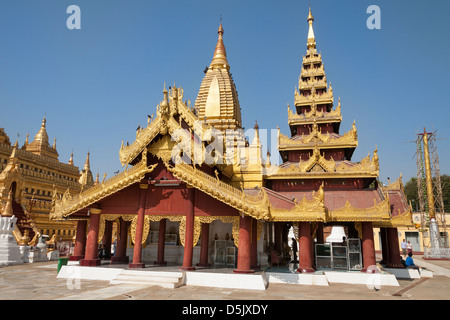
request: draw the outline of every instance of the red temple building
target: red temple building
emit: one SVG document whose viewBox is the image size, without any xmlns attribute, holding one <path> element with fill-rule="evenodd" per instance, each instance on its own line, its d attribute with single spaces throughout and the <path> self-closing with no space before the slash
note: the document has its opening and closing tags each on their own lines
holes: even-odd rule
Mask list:
<svg viewBox="0 0 450 320">
<path fill-rule="evenodd" d="M 397 227 L 412 225 L 410 209 L 401 190 L 384 189 L 378 184 L 379 168 L 377 149 L 359 162 L 352 161 L 353 152 L 358 145 L 356 123 L 345 133 L 340 134 L 341 102 L 334 108 L 333 90 L 327 81 L 321 54 L 317 53 L 313 25 L 314 19 L 309 11 L 307 49 L 303 58 L 298 86 L 295 90 L 294 107 L 288 107 L 290 137 L 278 132 L 278 147 L 283 163 L 279 165 L 271 164 L 269 157 L 263 159 L 258 124 L 251 143 L 243 135 L 241 113 L 236 87 L 232 78 L 223 39 L 224 30 L 220 24 L 217 43 L 211 64 L 206 70 L 194 107 L 183 100 L 183 90 L 179 87 L 164 88 L 162 100 L 157 107 L 156 116 L 149 119 L 147 127 L 138 129 L 134 143 L 121 146 L 119 154 L 124 171 L 75 195 L 68 191 L 61 197 L 54 196 L 51 220 L 77 220 L 75 252 L 71 259 L 80 261 L 81 266 L 99 266 L 101 261 L 98 256 L 99 243 L 109 248 L 115 242 L 115 250 L 110 263 L 128 263 L 130 268 L 141 268 L 148 264 L 178 264 L 183 271 L 220 264 L 233 267 L 235 273 L 253 273 L 267 257 L 273 263 L 285 254 L 290 227 L 299 243 L 298 272 L 312 272 L 320 268 L 338 266 L 339 254 L 325 236 L 340 228 L 347 250 L 354 250 L 355 256 L 350 269 L 366 270 L 375 264 L 374 228 L 380 228 L 384 263 L 392 267 L 401 267 Z M 117 238 L 113 239 L 115 225 Z"/>
</svg>

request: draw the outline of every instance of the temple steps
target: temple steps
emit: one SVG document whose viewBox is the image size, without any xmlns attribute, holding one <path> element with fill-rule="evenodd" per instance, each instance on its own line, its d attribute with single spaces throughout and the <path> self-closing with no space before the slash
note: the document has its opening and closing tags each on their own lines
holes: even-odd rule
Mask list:
<svg viewBox="0 0 450 320">
<path fill-rule="evenodd" d="M 122 270 L 115 278 L 110 281 L 111 284 L 120 284 L 125 283 L 140 284 L 157 285 L 166 288 L 176 288 L 181 286 L 185 284 L 185 274 L 182 272 L 164 272 L 154 271 L 132 270 Z"/>
</svg>

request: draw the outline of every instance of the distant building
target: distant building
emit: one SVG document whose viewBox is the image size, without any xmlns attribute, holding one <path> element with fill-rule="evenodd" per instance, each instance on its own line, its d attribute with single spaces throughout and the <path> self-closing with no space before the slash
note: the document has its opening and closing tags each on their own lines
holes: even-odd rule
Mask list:
<svg viewBox="0 0 450 320">
<path fill-rule="evenodd" d="M 57 243 L 68 245 L 72 242 L 75 235 L 75 225 L 73 221 L 63 221 L 57 222 L 49 220 L 49 216 L 52 200 L 60 196 L 68 190 L 72 194 L 79 193 L 82 188 L 87 188 L 94 183 L 90 169 L 88 153 L 85 166 L 81 172 L 73 163 L 73 153 L 67 163 L 59 162 L 55 138 L 51 146 L 46 128 L 46 118 L 44 117 L 40 129 L 30 143 L 28 133 L 23 147 L 19 147 L 17 140 L 13 145 L 3 128 L 0 128 L 0 213 L 5 214 L 13 214 L 18 218 L 17 223 L 18 228 L 15 232 L 16 240 L 22 244 L 35 245 L 39 235 L 48 235 L 51 239 L 54 235 Z"/>
</svg>

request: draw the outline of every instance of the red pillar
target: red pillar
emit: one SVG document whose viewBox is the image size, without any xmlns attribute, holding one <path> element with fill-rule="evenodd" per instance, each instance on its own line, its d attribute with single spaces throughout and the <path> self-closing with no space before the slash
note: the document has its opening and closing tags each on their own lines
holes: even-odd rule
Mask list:
<svg viewBox="0 0 450 320">
<path fill-rule="evenodd" d="M 179 269 L 186 271 L 196 270 L 192 265 L 193 251 L 194 227 L 194 205 L 195 188 L 188 188 L 189 197 L 189 201 L 188 208 L 186 214 L 185 237 L 184 249 L 183 266 Z"/>
<path fill-rule="evenodd" d="M 158 245 L 157 261 L 154 262 L 155 265 L 167 265 L 167 263 L 168 262 L 164 261 L 165 240 L 166 223 L 166 219 L 161 219 L 159 223 Z"/>
<path fill-rule="evenodd" d="M 259 269 L 259 267 L 257 263 L 257 222 L 259 222 L 255 219 L 252 219 L 252 230 L 251 237 L 252 235 L 251 242 L 251 268 L 255 270 L 255 269 Z"/>
<path fill-rule="evenodd" d="M 90 209 L 90 218 L 89 229 L 87 239 L 85 254 L 85 258 L 80 261 L 80 266 L 97 266 L 101 264 L 100 260 L 98 258 L 98 239 L 99 229 L 100 215 L 101 209 Z"/>
<path fill-rule="evenodd" d="M 238 273 L 254 273 L 254 270 L 251 270 L 251 240 L 252 222 L 252 218 L 248 216 L 243 216 L 245 217 L 240 217 L 239 242 L 238 250 L 237 269 L 233 270 L 233 272 Z"/>
<path fill-rule="evenodd" d="M 142 268 L 146 265 L 142 262 L 142 248 L 143 230 L 145 214 L 146 192 L 148 188 L 148 184 L 140 184 L 139 200 L 139 204 L 137 216 L 137 221 L 135 237 L 133 256 L 133 262 L 129 264 L 129 268 Z"/>
<path fill-rule="evenodd" d="M 364 273 L 370 266 L 376 266 L 375 248 L 374 244 L 373 229 L 372 222 L 361 222 L 362 230 L 362 241 L 363 263 L 363 269 Z"/>
<path fill-rule="evenodd" d="M 86 241 L 87 220 L 79 220 L 77 223 L 76 239 L 75 242 L 74 251 L 73 255 L 69 257 L 70 262 L 71 261 L 78 261 L 84 258 L 85 253 Z"/>
<path fill-rule="evenodd" d="M 405 268 L 405 267 L 401 262 L 400 256 L 400 252 L 398 236 L 398 232 L 397 228 L 387 228 L 387 237 L 389 252 L 389 260 L 388 267 L 393 268 Z"/>
<path fill-rule="evenodd" d="M 105 221 L 105 230 L 103 238 L 101 242 L 102 242 L 102 247 L 104 247 L 106 252 L 106 257 L 104 258 L 110 258 L 111 256 L 111 251 L 112 233 L 113 221 Z"/>
<path fill-rule="evenodd" d="M 311 224 L 308 222 L 300 222 L 299 225 L 299 267 L 297 270 L 297 272 L 305 273 L 314 272 L 313 265 L 313 242 L 311 234 Z"/>
<path fill-rule="evenodd" d="M 323 222 L 319 222 L 318 225 L 316 233 L 317 243 L 320 244 L 324 244 L 324 229 Z"/>
<path fill-rule="evenodd" d="M 382 251 L 382 259 L 381 263 L 384 264 L 388 264 L 389 262 L 389 251 L 387 237 L 387 229 L 385 228 L 380 228 L 381 247 Z"/>
<path fill-rule="evenodd" d="M 208 260 L 208 256 L 209 236 L 209 223 L 202 223 L 201 228 L 201 240 L 200 259 L 199 264 L 196 266 L 204 267 L 208 267 L 209 265 Z"/>
<path fill-rule="evenodd" d="M 281 254 L 283 250 L 282 249 L 282 226 L 280 222 L 275 222 L 274 225 L 274 248 L 277 252 Z"/>
<path fill-rule="evenodd" d="M 124 263 L 129 264 L 129 259 L 127 255 L 126 257 L 126 252 L 128 236 L 128 222 L 120 218 L 119 221 L 118 230 L 118 234 L 115 253 L 114 255 L 111 259 L 111 263 L 116 264 Z"/>
</svg>

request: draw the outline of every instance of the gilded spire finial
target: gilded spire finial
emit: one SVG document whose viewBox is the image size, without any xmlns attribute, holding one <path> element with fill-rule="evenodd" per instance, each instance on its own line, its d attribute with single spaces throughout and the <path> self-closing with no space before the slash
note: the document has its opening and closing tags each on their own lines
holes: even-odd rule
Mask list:
<svg viewBox="0 0 450 320">
<path fill-rule="evenodd" d="M 218 39 L 214 53 L 213 59 L 211 63 L 211 66 L 220 67 L 224 67 L 228 69 L 229 69 L 225 47 L 223 42 L 223 38 L 224 30 L 222 24 L 222 16 L 220 19 L 220 24 L 218 30 Z"/>
<path fill-rule="evenodd" d="M 73 160 L 73 151 L 72 151 L 68 164 L 73 166 L 74 165 Z"/>
<path fill-rule="evenodd" d="M 84 167 L 85 170 L 88 171 L 90 170 L 90 152 L 88 152 L 87 155 Z"/>
<path fill-rule="evenodd" d="M 307 20 L 309 24 L 309 28 L 307 42 L 307 48 L 310 49 L 315 49 L 316 47 L 315 34 L 314 36 L 313 26 L 314 18 L 312 15 L 311 11 L 311 7 L 309 7 L 309 12 Z"/>
</svg>

